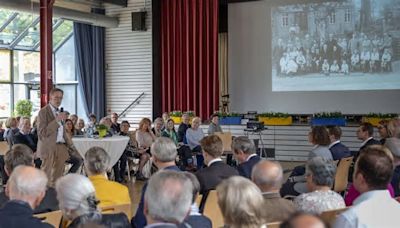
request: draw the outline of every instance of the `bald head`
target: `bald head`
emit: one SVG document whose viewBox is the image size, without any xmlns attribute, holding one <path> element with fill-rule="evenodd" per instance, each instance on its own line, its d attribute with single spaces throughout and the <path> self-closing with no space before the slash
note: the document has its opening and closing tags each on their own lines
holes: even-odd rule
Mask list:
<svg viewBox="0 0 400 228">
<path fill-rule="evenodd" d="M 283 228 L 325 228 L 327 227 L 322 220 L 318 217 L 314 215 L 307 214 L 303 214 L 299 213 L 301 214 L 296 214 L 283 223 L 282 223 L 280 227 Z"/>
<path fill-rule="evenodd" d="M 276 162 L 264 160 L 256 164 L 253 169 L 252 174 L 252 181 L 259 187 L 262 192 L 277 192 L 280 190 L 282 183 L 283 173 L 281 165 L 277 162 Z"/>
</svg>

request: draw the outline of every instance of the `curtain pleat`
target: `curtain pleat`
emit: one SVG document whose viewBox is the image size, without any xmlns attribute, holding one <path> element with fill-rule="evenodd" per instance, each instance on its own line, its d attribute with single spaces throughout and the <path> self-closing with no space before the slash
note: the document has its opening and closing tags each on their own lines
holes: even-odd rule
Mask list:
<svg viewBox="0 0 400 228">
<path fill-rule="evenodd" d="M 219 65 L 218 63 L 219 74 L 218 72 L 219 77 L 220 87 L 220 97 L 229 93 L 228 88 L 228 38 L 228 34 L 226 33 L 221 33 L 220 32 L 218 42 L 219 40 L 218 51 L 218 58 Z"/>
</svg>

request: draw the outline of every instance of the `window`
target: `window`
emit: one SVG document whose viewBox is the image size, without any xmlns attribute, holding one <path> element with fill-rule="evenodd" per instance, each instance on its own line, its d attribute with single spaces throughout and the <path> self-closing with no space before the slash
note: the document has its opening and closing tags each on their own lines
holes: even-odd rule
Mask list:
<svg viewBox="0 0 400 228">
<path fill-rule="evenodd" d="M 330 13 L 329 18 L 330 24 L 335 24 L 336 22 L 336 12 L 334 11 Z"/>
<path fill-rule="evenodd" d="M 0 98 L 1 96 L 0 103 L 0 117 L 7 117 L 10 115 L 11 111 L 11 89 L 10 84 L 0 84 Z"/>
<path fill-rule="evenodd" d="M 10 72 L 11 74 L 10 69 L 10 51 L 6 50 L 0 50 L 0 81 L 10 81 Z"/>
<path fill-rule="evenodd" d="M 39 52 L 21 51 L 14 51 L 13 54 L 13 64 L 14 70 L 13 74 L 14 82 L 29 83 L 33 83 L 35 82 L 39 84 L 40 80 L 40 63 L 40 54 Z"/>
<path fill-rule="evenodd" d="M 287 27 L 289 24 L 289 22 L 288 13 L 284 13 L 282 16 L 282 25 L 283 27 Z"/>
<path fill-rule="evenodd" d="M 350 9 L 346 9 L 345 14 L 345 22 L 347 23 L 351 21 L 351 16 Z"/>
</svg>

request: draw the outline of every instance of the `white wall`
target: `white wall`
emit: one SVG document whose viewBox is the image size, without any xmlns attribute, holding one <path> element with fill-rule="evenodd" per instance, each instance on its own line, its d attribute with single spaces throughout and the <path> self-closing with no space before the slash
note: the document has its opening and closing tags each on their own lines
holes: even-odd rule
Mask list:
<svg viewBox="0 0 400 228">
<path fill-rule="evenodd" d="M 147 31 L 132 31 L 131 26 L 131 13 L 144 8 L 144 0 L 128 0 L 128 8 L 106 4 L 106 14 L 110 16 L 118 16 L 120 20 L 119 28 L 106 28 L 106 107 L 108 111 L 120 113 L 137 97 L 143 92 L 145 92 L 145 97 L 139 101 L 141 102 L 128 112 L 125 118 L 120 118 L 136 124 L 144 117 L 152 117 L 152 39 L 151 0 L 146 0 L 146 9 L 147 13 L 146 22 Z"/>
<path fill-rule="evenodd" d="M 266 1 L 255 1 L 253 2 L 229 4 L 228 13 L 228 40 L 229 44 L 228 51 L 228 59 L 229 85 L 231 108 L 232 111 L 242 112 L 253 111 L 277 111 L 300 114 L 304 113 L 306 114 L 323 111 L 334 111 L 338 110 L 346 114 L 353 114 L 375 112 L 393 112 L 400 113 L 400 90 L 380 91 L 359 91 L 355 92 L 345 91 L 336 92 L 332 91 L 326 92 L 272 92 L 271 79 L 271 46 L 271 32 L 270 9 Z"/>
</svg>

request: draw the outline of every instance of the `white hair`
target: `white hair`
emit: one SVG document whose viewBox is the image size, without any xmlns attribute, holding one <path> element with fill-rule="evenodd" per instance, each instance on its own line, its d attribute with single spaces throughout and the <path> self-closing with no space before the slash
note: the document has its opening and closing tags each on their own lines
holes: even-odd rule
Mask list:
<svg viewBox="0 0 400 228">
<path fill-rule="evenodd" d="M 48 180 L 46 174 L 42 171 L 31 166 L 19 165 L 12 171 L 10 178 L 8 182 L 9 191 L 9 195 L 11 200 L 23 198 L 28 197 L 37 197 L 46 191 L 46 187 Z"/>
<path fill-rule="evenodd" d="M 160 162 L 170 162 L 175 160 L 177 155 L 177 148 L 174 142 L 170 139 L 166 137 L 160 137 L 155 140 L 151 147 L 151 154 L 157 158 Z"/>
<path fill-rule="evenodd" d="M 95 189 L 93 185 L 90 180 L 86 177 L 78 174 L 69 174 L 62 177 L 57 180 L 56 185 L 57 198 L 59 202 L 60 210 L 63 212 L 64 216 L 70 219 L 75 219 L 70 216 L 73 214 L 79 216 L 86 214 L 90 212 L 97 211 L 97 208 L 95 204 Z"/>
<path fill-rule="evenodd" d="M 177 224 L 182 222 L 189 212 L 192 201 L 192 193 L 193 187 L 189 178 L 182 172 L 164 170 L 157 173 L 150 178 L 148 186 L 145 193 L 145 202 L 147 206 L 147 215 L 151 217 L 154 220 L 175 223 Z"/>
</svg>

